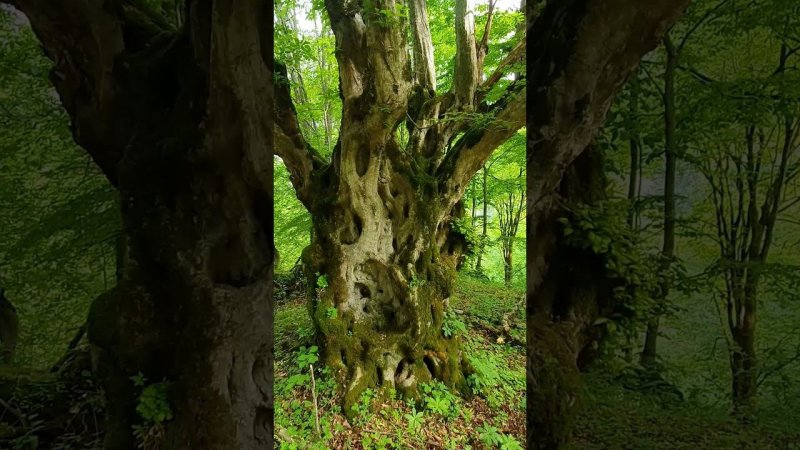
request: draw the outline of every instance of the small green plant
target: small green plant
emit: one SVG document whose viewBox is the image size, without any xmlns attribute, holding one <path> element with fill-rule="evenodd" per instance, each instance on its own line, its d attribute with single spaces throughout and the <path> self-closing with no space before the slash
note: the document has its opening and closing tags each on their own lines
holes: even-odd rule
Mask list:
<svg viewBox="0 0 800 450">
<path fill-rule="evenodd" d="M 317 354 L 318 350 L 318 346 L 312 346 L 307 348 L 303 345 L 300 349 L 300 352 L 297 358 L 297 363 L 300 369 L 303 370 L 307 369 L 309 365 L 316 363 L 319 359 Z"/>
<path fill-rule="evenodd" d="M 317 272 L 317 279 L 316 283 L 318 288 L 320 289 L 324 289 L 328 287 L 328 279 L 327 275 L 321 275 Z"/>
<path fill-rule="evenodd" d="M 409 282 L 409 288 L 411 289 L 415 289 L 425 285 L 426 281 L 425 280 L 421 280 L 414 274 Z"/>
<path fill-rule="evenodd" d="M 285 393 L 290 393 L 295 387 L 300 386 L 304 386 L 310 382 L 310 375 L 302 373 L 292 375 L 284 382 L 280 384 L 279 390 Z"/>
<path fill-rule="evenodd" d="M 424 394 L 424 400 L 425 408 L 433 413 L 438 414 L 444 417 L 454 419 L 459 413 L 458 400 L 445 385 L 437 381 L 420 385 Z"/>
<path fill-rule="evenodd" d="M 522 446 L 517 439 L 510 435 L 504 434 L 500 434 L 500 440 L 499 444 L 501 450 L 523 450 Z"/>
<path fill-rule="evenodd" d="M 142 423 L 133 426 L 134 435 L 137 441 L 138 448 L 145 450 L 160 448 L 160 443 L 163 438 L 164 428 L 164 422 L 173 419 L 173 414 L 168 399 L 168 392 L 169 384 L 166 380 L 156 383 L 148 383 L 146 378 L 141 372 L 131 378 L 135 387 L 142 388 L 137 400 L 136 411 L 142 419 Z"/>
<path fill-rule="evenodd" d="M 488 447 L 492 448 L 497 445 L 500 445 L 502 439 L 502 435 L 497 428 L 490 425 L 483 421 L 483 425 L 477 428 L 479 439 L 482 443 Z"/>
<path fill-rule="evenodd" d="M 351 409 L 353 410 L 358 418 L 358 421 L 365 424 L 368 418 L 370 407 L 372 400 L 375 396 L 375 392 L 371 389 L 366 389 L 360 394 L 359 400 L 356 404 L 352 405 Z"/>
<path fill-rule="evenodd" d="M 467 329 L 466 324 L 462 321 L 453 313 L 446 311 L 442 325 L 442 331 L 444 336 L 448 338 L 452 337 L 460 333 L 465 333 Z"/>
<path fill-rule="evenodd" d="M 407 421 L 407 431 L 411 434 L 418 433 L 421 428 L 424 419 L 421 410 L 420 412 L 416 411 L 416 408 L 412 408 L 412 413 L 406 413 L 404 416 Z"/>
<path fill-rule="evenodd" d="M 333 319 L 337 317 L 338 312 L 337 308 L 333 307 L 330 307 L 326 309 L 326 317 L 330 319 Z"/>
</svg>

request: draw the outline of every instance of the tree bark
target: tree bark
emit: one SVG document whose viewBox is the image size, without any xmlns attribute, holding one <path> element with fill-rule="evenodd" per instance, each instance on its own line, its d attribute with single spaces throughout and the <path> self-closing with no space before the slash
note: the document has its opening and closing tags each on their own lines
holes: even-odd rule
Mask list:
<svg viewBox="0 0 800 450">
<path fill-rule="evenodd" d="M 344 393 L 343 404 L 346 415 L 365 388 L 396 389 L 407 396 L 416 397 L 418 384 L 435 378 L 468 394 L 466 376 L 470 370 L 460 348 L 460 336 L 445 335 L 443 329 L 455 273 L 462 261 L 466 243 L 464 236 L 454 230 L 451 221 L 463 215 L 462 197 L 473 175 L 483 166 L 493 150 L 524 125 L 524 84 L 513 83 L 501 100 L 489 105 L 479 99 L 473 15 L 465 1 L 456 4 L 457 59 L 454 90 L 440 94 L 435 93 L 435 75 L 425 2 L 411 1 L 410 25 L 397 10 L 399 2 L 389 0 L 355 5 L 332 1 L 325 3 L 336 40 L 342 110 L 339 138 L 328 162 L 301 135 L 288 84 L 277 84 L 276 97 L 278 120 L 276 151 L 290 171 L 298 197 L 313 217 L 314 239 L 302 255 L 310 287 L 309 310 L 315 325 L 323 359 L 334 370 Z M 490 118 L 489 123 L 474 127 L 470 114 L 478 108 Z M 408 131 L 408 140 L 401 146 L 397 137 L 402 126 Z M 412 42 L 410 55 L 406 51 L 409 24 Z"/>
<path fill-rule="evenodd" d="M 755 412 L 756 405 L 757 391 L 758 361 L 755 348 L 756 304 L 757 299 L 758 275 L 749 277 L 744 289 L 738 292 L 743 297 L 739 299 L 739 304 L 743 306 L 743 316 L 731 330 L 734 345 L 730 355 L 730 362 L 732 377 L 732 397 L 735 414 L 743 417 L 747 417 Z"/>
<path fill-rule="evenodd" d="M 334 370 L 344 390 L 344 410 L 347 415 L 365 388 L 393 389 L 414 398 L 418 384 L 436 379 L 462 392 L 468 392 L 466 377 L 471 371 L 460 348 L 460 336 L 444 336 L 443 324 L 465 240 L 450 230 L 450 215 L 438 221 L 427 199 L 417 198 L 411 183 L 400 173 L 384 170 L 389 163 L 375 161 L 361 177 L 352 166 L 340 176 L 338 195 L 327 203 L 316 203 L 312 211 L 316 239 L 303 253 L 308 282 L 312 289 L 309 306 L 325 363 Z M 391 174 L 387 184 L 372 189 L 380 172 Z"/>
<path fill-rule="evenodd" d="M 0 286 L 0 347 L 0 365 L 11 365 L 14 358 L 19 332 L 19 321 L 16 310 L 12 303 L 6 298 L 4 289 Z"/>
<path fill-rule="evenodd" d="M 488 215 L 488 205 L 487 186 L 488 168 L 485 164 L 482 172 L 482 196 L 483 200 L 482 211 L 483 214 L 482 219 L 482 230 L 475 269 L 477 272 L 481 272 L 483 254 L 484 254 L 487 237 Z"/>
<path fill-rule="evenodd" d="M 641 158 L 640 139 L 636 124 L 631 120 L 633 129 L 628 131 L 635 133 L 629 140 L 630 153 L 629 164 L 629 181 L 627 197 L 629 205 L 627 221 L 628 225 L 631 229 L 637 229 L 638 225 L 638 220 L 637 203 L 639 199 L 639 166 Z M 640 82 L 635 74 L 631 82 L 631 96 L 629 113 L 633 119 L 639 116 L 639 108 Z"/>
<path fill-rule="evenodd" d="M 272 446 L 272 315 L 270 296 L 272 269 L 271 135 L 272 107 L 270 47 L 265 41 L 273 32 L 264 28 L 270 13 L 260 1 L 213 2 L 187 1 L 184 28 L 170 27 L 143 3 L 17 0 L 10 3 L 24 12 L 55 66 L 51 78 L 71 119 L 75 141 L 87 151 L 120 193 L 123 228 L 119 249 L 117 287 L 93 302 L 87 326 L 95 373 L 104 390 L 106 402 L 105 449 L 136 449 L 132 426 L 143 422 L 135 410 L 138 392 L 130 378 L 140 373 L 151 382 L 168 382 L 167 400 L 174 417 L 164 423 L 165 432 L 159 449 L 202 449 L 263 448 Z"/>
<path fill-rule="evenodd" d="M 528 443 L 531 448 L 540 449 L 559 448 L 567 443 L 580 401 L 580 369 L 589 365 L 596 355 L 592 354 L 592 343 L 602 337 L 591 323 L 604 312 L 606 316 L 612 307 L 611 297 L 613 286 L 604 276 L 604 264 L 601 258 L 589 252 L 574 249 L 564 243 L 559 219 L 567 211 L 554 208 L 539 222 L 532 241 L 528 241 L 528 255 L 547 255 L 547 265 L 536 291 L 529 294 L 528 309 L 528 340 L 534 344 L 528 346 Z M 605 197 L 605 180 L 601 155 L 595 149 L 583 153 L 567 171 L 557 194 L 559 203 L 566 208 L 583 203 L 592 203 Z"/>
</svg>

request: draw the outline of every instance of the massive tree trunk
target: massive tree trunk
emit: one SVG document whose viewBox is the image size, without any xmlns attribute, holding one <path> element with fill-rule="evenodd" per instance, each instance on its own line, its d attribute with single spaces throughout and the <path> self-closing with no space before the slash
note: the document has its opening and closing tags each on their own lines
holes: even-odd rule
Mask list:
<svg viewBox="0 0 800 450">
<path fill-rule="evenodd" d="M 167 401 L 174 417 L 166 422 L 159 449 L 198 449 L 267 448 L 272 446 L 272 345 L 270 296 L 272 271 L 271 134 L 270 47 L 261 41 L 272 32 L 262 27 L 271 13 L 258 1 L 214 2 L 188 1 L 185 28 L 174 29 L 154 12 L 127 2 L 14 0 L 12 4 L 24 12 L 55 66 L 51 78 L 71 119 L 76 142 L 85 148 L 119 192 L 124 227 L 119 248 L 117 288 L 93 302 L 88 325 L 95 370 L 106 396 L 106 449 L 134 449 L 133 425 L 144 423 L 135 410 L 138 392 L 130 378 L 140 373 L 150 382 L 168 382 Z"/>
<path fill-rule="evenodd" d="M 565 244 L 558 219 L 566 214 L 566 209 L 552 209 L 547 217 L 539 221 L 533 240 L 528 242 L 528 253 L 548 255 L 547 267 L 535 292 L 529 294 L 527 323 L 531 344 L 528 354 L 528 441 L 532 448 L 550 449 L 559 447 L 567 442 L 576 413 L 581 389 L 579 371 L 594 359 L 591 343 L 602 337 L 592 323 L 603 311 L 607 315 L 612 307 L 611 296 L 613 286 L 606 277 L 602 258 L 587 251 L 573 248 Z M 582 154 L 566 173 L 558 191 L 559 203 L 568 208 L 583 203 L 592 203 L 605 198 L 605 180 L 601 153 L 593 149 Z M 544 247 L 550 249 L 547 253 L 543 252 Z"/>
<path fill-rule="evenodd" d="M 418 384 L 435 379 L 461 391 L 467 391 L 466 378 L 469 368 L 460 349 L 460 336 L 444 336 L 442 325 L 465 241 L 450 230 L 451 215 L 442 216 L 428 198 L 419 196 L 410 180 L 392 164 L 393 157 L 381 160 L 372 159 L 361 173 L 356 163 L 341 171 L 335 196 L 312 207 L 316 239 L 304 253 L 310 285 L 320 287 L 311 297 L 310 312 L 317 329 L 325 363 L 336 371 L 343 386 L 345 412 L 358 400 L 358 394 L 368 387 L 392 388 L 414 397 Z M 381 172 L 389 177 L 384 184 L 377 184 Z"/>
<path fill-rule="evenodd" d="M 287 83 L 277 85 L 278 133 L 276 151 L 288 168 L 298 197 L 313 217 L 314 240 L 303 256 L 312 291 L 309 305 L 324 361 L 336 371 L 343 393 L 344 411 L 348 414 L 364 388 L 391 387 L 413 398 L 420 383 L 436 378 L 461 391 L 468 391 L 466 380 L 469 368 L 460 349 L 460 337 L 442 331 L 457 267 L 461 263 L 466 241 L 451 223 L 463 214 L 461 199 L 473 175 L 483 166 L 493 150 L 524 125 L 524 82 L 512 83 L 499 101 L 487 105 L 481 94 L 499 82 L 500 75 L 481 82 L 474 32 L 474 17 L 465 0 L 455 2 L 456 65 L 452 91 L 437 95 L 432 43 L 425 1 L 409 1 L 409 24 L 398 10 L 401 2 L 381 1 L 360 5 L 329 1 L 325 4 L 336 40 L 342 110 L 339 138 L 328 162 L 303 137 Z M 504 68 L 524 57 L 524 42 L 503 61 Z M 397 138 L 403 126 L 408 132 L 407 142 L 401 147 Z M 475 116 L 489 118 L 476 127 Z M 412 45 L 406 44 L 410 24 Z"/>
<path fill-rule="evenodd" d="M 564 199 L 587 200 L 579 192 L 589 192 L 596 188 L 566 190 L 562 180 L 566 171 L 587 148 L 602 123 L 611 101 L 641 57 L 655 46 L 689 1 L 660 1 L 644 3 L 628 0 L 599 1 L 549 2 L 528 29 L 529 74 L 527 82 L 529 89 L 528 145 L 527 272 L 528 294 L 528 442 L 530 447 L 542 449 L 560 448 L 567 442 L 579 397 L 580 386 L 578 366 L 587 343 L 595 339 L 591 325 L 602 308 L 603 279 L 591 279 L 598 268 L 572 272 L 562 258 L 571 253 L 560 244 L 558 219 Z M 593 258 L 587 257 L 571 259 L 592 265 Z M 584 274 L 588 279 L 576 284 L 574 274 Z M 534 16 L 534 2 L 528 2 L 528 17 Z M 573 170 L 580 172 L 588 169 L 577 166 Z"/>
</svg>

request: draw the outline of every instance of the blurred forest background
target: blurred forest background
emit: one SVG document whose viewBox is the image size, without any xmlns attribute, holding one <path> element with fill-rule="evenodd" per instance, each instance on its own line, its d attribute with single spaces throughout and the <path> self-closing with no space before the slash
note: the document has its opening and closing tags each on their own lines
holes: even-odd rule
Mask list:
<svg viewBox="0 0 800 450">
<path fill-rule="evenodd" d="M 586 371 L 585 405 L 576 422 L 574 448 L 796 448 L 800 443 L 800 255 L 800 3 L 785 0 L 696 0 L 658 48 L 646 56 L 615 102 L 596 143 L 606 160 L 608 199 L 566 218 L 565 234 L 574 233 L 576 246 L 589 246 L 605 256 L 610 275 L 625 279 L 629 287 L 616 298 L 628 306 L 623 313 L 596 322 L 608 337 L 599 345 L 603 358 Z"/>
</svg>

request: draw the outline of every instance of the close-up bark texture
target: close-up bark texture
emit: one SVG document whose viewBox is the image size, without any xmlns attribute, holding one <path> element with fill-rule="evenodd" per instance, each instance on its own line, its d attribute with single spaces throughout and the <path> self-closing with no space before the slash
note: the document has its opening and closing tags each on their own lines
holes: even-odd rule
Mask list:
<svg viewBox="0 0 800 450">
<path fill-rule="evenodd" d="M 75 141 L 84 148 L 119 192 L 124 229 L 118 247 L 117 287 L 93 302 L 87 330 L 93 350 L 94 371 L 104 390 L 106 403 L 105 449 L 134 449 L 133 426 L 141 420 L 135 410 L 136 391 L 130 378 L 140 373 L 149 381 L 167 380 L 174 419 L 166 423 L 163 446 L 172 449 L 202 449 L 267 448 L 272 446 L 272 350 L 271 313 L 272 261 L 271 50 L 268 5 L 259 1 L 210 2 L 187 1 L 184 25 L 178 27 L 152 14 L 143 3 L 123 1 L 6 1 L 26 15 L 47 56 L 55 63 L 50 77 L 71 120 Z"/>
</svg>

